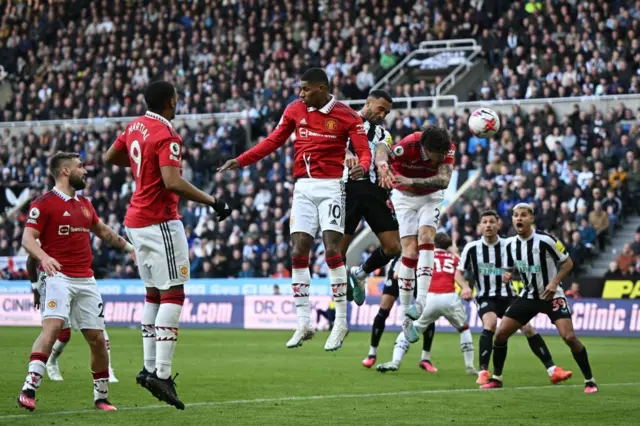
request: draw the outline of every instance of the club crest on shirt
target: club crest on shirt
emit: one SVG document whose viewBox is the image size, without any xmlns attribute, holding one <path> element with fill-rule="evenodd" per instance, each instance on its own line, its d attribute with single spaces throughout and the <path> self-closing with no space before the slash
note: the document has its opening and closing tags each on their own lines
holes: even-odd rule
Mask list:
<svg viewBox="0 0 640 426">
<path fill-rule="evenodd" d="M 88 208 L 84 207 L 81 208 L 82 212 L 87 219 L 91 218 L 91 214 Z"/>
<path fill-rule="evenodd" d="M 324 124 L 325 128 L 332 131 L 337 129 L 338 128 L 338 124 L 337 120 L 333 119 L 327 119 Z"/>
<path fill-rule="evenodd" d="M 47 303 L 47 307 L 50 309 L 55 309 L 57 306 L 57 304 L 55 300 L 51 300 Z"/>
<path fill-rule="evenodd" d="M 180 267 L 180 275 L 184 277 L 186 277 L 187 276 L 189 271 L 187 266 L 184 265 Z"/>
</svg>

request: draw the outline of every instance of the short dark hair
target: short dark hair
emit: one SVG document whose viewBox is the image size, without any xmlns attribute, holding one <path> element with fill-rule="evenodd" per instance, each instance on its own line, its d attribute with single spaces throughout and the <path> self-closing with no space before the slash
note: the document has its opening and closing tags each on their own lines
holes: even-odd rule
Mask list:
<svg viewBox="0 0 640 426">
<path fill-rule="evenodd" d="M 80 155 L 76 153 L 72 152 L 66 152 L 58 151 L 50 158 L 49 163 L 49 168 L 54 178 L 57 178 L 59 175 L 62 167 L 64 167 L 64 163 L 70 160 L 75 159 L 81 159 Z"/>
<path fill-rule="evenodd" d="M 422 130 L 423 132 L 420 139 L 421 145 L 427 150 L 438 153 L 448 153 L 451 145 L 451 138 L 448 130 L 434 125 L 427 125 Z"/>
<path fill-rule="evenodd" d="M 452 246 L 452 240 L 447 233 L 441 232 L 440 232 L 436 234 L 434 241 L 436 248 L 443 249 L 441 250 L 446 250 L 450 247 Z"/>
<path fill-rule="evenodd" d="M 494 210 L 486 210 L 481 213 L 481 218 L 489 216 L 491 216 L 493 217 L 497 220 L 501 219 L 500 218 L 499 214 Z"/>
<path fill-rule="evenodd" d="M 393 100 L 391 96 L 387 91 L 380 89 L 376 89 L 369 92 L 368 97 L 375 98 L 373 99 L 378 99 L 382 98 L 392 104 Z"/>
<path fill-rule="evenodd" d="M 328 87 L 329 83 L 328 77 L 324 70 L 320 68 L 315 67 L 309 69 L 305 72 L 303 74 L 300 79 L 301 81 L 305 81 L 309 83 L 319 84 L 323 84 Z"/>
<path fill-rule="evenodd" d="M 174 85 L 169 82 L 163 80 L 159 80 L 151 83 L 147 86 L 144 92 L 144 98 L 148 109 L 155 112 L 160 112 L 166 108 L 167 104 L 175 95 L 176 91 Z"/>
</svg>

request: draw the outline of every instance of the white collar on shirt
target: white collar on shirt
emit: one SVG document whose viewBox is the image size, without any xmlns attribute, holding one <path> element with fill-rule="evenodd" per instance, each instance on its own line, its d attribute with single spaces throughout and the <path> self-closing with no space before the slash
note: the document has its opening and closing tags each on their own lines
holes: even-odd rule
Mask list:
<svg viewBox="0 0 640 426">
<path fill-rule="evenodd" d="M 70 201 L 72 199 L 79 201 L 77 194 L 76 194 L 72 197 L 64 193 L 56 187 L 54 185 L 53 191 L 55 194 L 61 198 L 66 202 Z"/>
<path fill-rule="evenodd" d="M 317 109 L 314 107 L 307 107 L 307 111 L 310 112 L 314 111 L 318 111 L 324 114 L 329 114 L 335 105 L 337 101 L 333 95 L 330 95 L 331 100 L 330 98 L 329 102 L 319 109 Z"/>
<path fill-rule="evenodd" d="M 172 124 L 166 119 L 160 115 L 152 112 L 150 111 L 146 111 L 145 115 L 146 117 L 158 120 L 162 122 L 169 127 L 172 128 Z"/>
<path fill-rule="evenodd" d="M 498 236 L 495 242 L 492 244 L 487 241 L 483 235 L 481 238 L 483 244 L 489 247 L 493 247 L 498 244 L 499 244 L 500 240 L 500 237 Z"/>
</svg>

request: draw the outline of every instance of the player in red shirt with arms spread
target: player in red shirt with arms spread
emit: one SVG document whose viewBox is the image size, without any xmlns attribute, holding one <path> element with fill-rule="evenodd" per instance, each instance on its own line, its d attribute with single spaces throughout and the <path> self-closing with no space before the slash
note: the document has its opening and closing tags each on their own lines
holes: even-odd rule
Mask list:
<svg viewBox="0 0 640 426">
<path fill-rule="evenodd" d="M 157 398 L 179 409 L 184 409 L 184 404 L 179 400 L 171 374 L 171 364 L 178 334 L 179 321 L 185 297 L 184 285 L 189 279 L 190 272 L 189 251 L 185 231 L 178 212 L 179 195 L 214 208 L 219 221 L 227 218 L 231 211 L 223 201 L 203 192 L 181 177 L 182 140 L 169 121 L 175 117 L 177 94 L 173 85 L 165 81 L 155 81 L 145 89 L 144 96 L 149 111 L 129 124 L 105 155 L 105 161 L 125 167 L 130 166 L 136 183 L 136 190 L 131 199 L 124 222 L 127 234 L 134 246 L 141 278 L 146 288 L 146 297 L 141 320 L 142 327 L 144 367 L 137 377 L 137 383 L 146 388 Z"/>
<path fill-rule="evenodd" d="M 452 244 L 451 238 L 445 233 L 438 233 L 435 238 L 436 247 L 434 261 L 435 270 L 422 315 L 414 323 L 418 333 L 422 334 L 428 327 L 443 315 L 460 334 L 460 344 L 467 373 L 475 376 L 476 372 L 473 364 L 474 356 L 474 349 L 471 332 L 468 324 L 466 311 L 460 300 L 460 296 L 455 292 L 455 274 L 459 261 L 458 256 L 450 252 Z M 396 340 L 396 344 L 394 348 L 392 361 L 376 366 L 377 370 L 382 372 L 398 370 L 401 362 L 410 345 L 418 340 L 417 336 L 411 337 L 401 332 Z M 472 290 L 464 281 L 461 285 L 462 290 L 461 297 L 467 301 L 472 299 Z M 437 371 L 431 365 L 429 360 L 422 359 L 420 365 L 428 371 L 433 372 Z M 429 365 L 422 366 L 426 360 Z"/>
<path fill-rule="evenodd" d="M 92 259 L 90 232 L 112 246 L 129 251 L 133 250 L 132 246 L 99 219 L 90 201 L 75 192 L 85 188 L 86 171 L 78 154 L 58 152 L 51 158 L 49 167 L 55 181 L 54 189 L 37 198 L 31 205 L 28 218 L 23 235 L 22 244 L 32 258 L 40 262 L 40 267 L 47 275 L 41 288 L 45 293 L 40 295 L 42 304 L 42 332 L 33 344 L 27 377 L 18 399 L 19 406 L 31 411 L 35 410 L 35 393 L 39 386 L 52 348 L 61 330 L 68 324 L 81 330 L 91 349 L 91 366 L 94 382 L 94 405 L 99 410 L 110 411 L 117 410 L 108 400 L 109 358 L 103 333 L 104 327 L 103 302 L 91 269 Z"/>
<path fill-rule="evenodd" d="M 329 94 L 327 77 L 324 71 L 318 68 L 311 68 L 301 76 L 300 100 L 296 100 L 287 107 L 276 129 L 264 140 L 237 158 L 228 161 L 218 171 L 224 171 L 247 166 L 260 160 L 285 144 L 291 134 L 295 132 L 293 173 L 296 180 L 290 221 L 293 256 L 292 286 L 298 320 L 298 324 L 292 338 L 285 345 L 290 348 L 301 346 L 304 341 L 313 337 L 314 331 L 310 324 L 309 301 L 309 289 L 311 278 L 309 268 L 309 254 L 319 226 L 322 233 L 336 313 L 334 326 L 325 346 L 325 350 L 330 351 L 339 349 L 348 332 L 346 295 L 347 275 L 340 249 L 345 227 L 345 186 L 343 174 L 347 143 L 350 138 L 360 162 L 349 170 L 349 175 L 359 179 L 370 166 L 371 160 L 368 139 L 364 131 L 362 120 L 354 110 L 338 101 Z"/>
<path fill-rule="evenodd" d="M 445 129 L 429 125 L 420 132 L 413 133 L 391 148 L 392 159 L 390 171 L 388 160 L 388 152 L 384 145 L 380 145 L 376 153 L 376 162 L 380 175 L 380 185 L 392 189 L 391 198 L 399 224 L 402 250 L 402 257 L 399 272 L 399 299 L 408 317 L 404 320 L 407 327 L 413 319 L 417 319 L 422 311 L 433 273 L 434 255 L 434 239 L 439 222 L 441 205 L 444 199 L 444 190 L 448 187 L 453 169 L 455 146 L 451 143 L 449 132 Z M 416 279 L 418 286 L 416 302 L 415 306 L 411 306 Z"/>
</svg>

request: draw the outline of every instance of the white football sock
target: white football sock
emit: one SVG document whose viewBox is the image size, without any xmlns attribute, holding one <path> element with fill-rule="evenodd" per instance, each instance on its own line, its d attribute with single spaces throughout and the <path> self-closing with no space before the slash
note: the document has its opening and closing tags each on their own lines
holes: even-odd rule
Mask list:
<svg viewBox="0 0 640 426">
<path fill-rule="evenodd" d="M 393 355 L 392 362 L 399 366 L 403 360 L 404 356 L 409 349 L 410 344 L 406 339 L 403 332 L 398 335 L 393 351 Z"/>
<path fill-rule="evenodd" d="M 112 369 L 111 364 L 111 360 L 110 343 L 109 336 L 105 328 L 103 331 L 103 334 L 105 341 L 107 351 L 109 360 L 109 370 L 111 370 Z"/>
<path fill-rule="evenodd" d="M 548 375 L 550 378 L 553 374 L 556 368 L 556 366 L 554 365 L 552 366 L 548 368 L 547 369 Z"/>
<path fill-rule="evenodd" d="M 419 253 L 417 269 L 417 295 L 416 300 L 424 307 L 429 288 L 432 280 L 434 260 L 434 254 L 433 245 L 421 245 L 419 248 Z M 425 246 L 431 247 L 428 250 Z"/>
<path fill-rule="evenodd" d="M 56 340 L 52 348 L 52 350 L 48 363 L 51 364 L 57 364 L 59 356 L 61 355 L 65 348 L 68 342 L 61 342 L 60 340 Z"/>
<path fill-rule="evenodd" d="M 377 356 L 377 347 L 370 346 L 370 349 L 368 355 L 371 356 Z"/>
<path fill-rule="evenodd" d="M 427 351 L 423 350 L 422 353 L 422 360 L 429 360 L 430 362 L 430 351 Z"/>
<path fill-rule="evenodd" d="M 298 326 L 310 326 L 309 292 L 311 279 L 309 268 L 292 269 L 292 288 L 296 309 Z"/>
<path fill-rule="evenodd" d="M 410 259 L 403 257 L 400 266 L 398 273 L 399 300 L 405 314 L 411 306 L 415 284 L 415 267 L 411 264 L 415 262 L 415 259 Z"/>
<path fill-rule="evenodd" d="M 460 338 L 461 352 L 462 350 L 465 366 L 470 367 L 474 367 L 474 347 L 471 332 L 469 328 L 460 333 Z"/>
<path fill-rule="evenodd" d="M 331 285 L 336 314 L 335 321 L 337 323 L 342 323 L 346 324 L 347 318 L 347 303 L 346 299 L 347 283 L 347 273 L 344 264 L 343 264 L 333 269 L 329 268 L 329 279 Z"/>
<path fill-rule="evenodd" d="M 42 360 L 31 360 L 28 367 L 28 374 L 26 377 L 22 390 L 31 390 L 36 391 L 39 387 L 43 377 L 45 369 L 45 362 Z"/>
<path fill-rule="evenodd" d="M 142 313 L 141 320 L 141 327 L 143 346 L 143 356 L 144 368 L 149 372 L 153 372 L 156 367 L 156 335 L 155 326 L 156 318 L 160 305 L 153 303 L 145 302 Z"/>
<path fill-rule="evenodd" d="M 101 373 L 93 373 L 93 379 L 94 387 L 93 385 L 94 397 L 94 401 L 105 399 L 108 399 L 108 386 L 109 374 L 108 370 Z"/>
<path fill-rule="evenodd" d="M 171 303 L 161 303 L 156 318 L 155 326 L 156 340 L 156 373 L 159 379 L 166 379 L 170 377 L 171 373 L 171 365 L 174 352 L 177 341 L 178 333 L 179 321 L 182 309 L 182 305 Z"/>
</svg>

